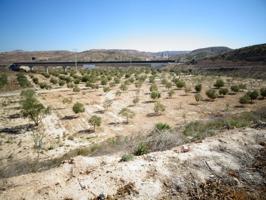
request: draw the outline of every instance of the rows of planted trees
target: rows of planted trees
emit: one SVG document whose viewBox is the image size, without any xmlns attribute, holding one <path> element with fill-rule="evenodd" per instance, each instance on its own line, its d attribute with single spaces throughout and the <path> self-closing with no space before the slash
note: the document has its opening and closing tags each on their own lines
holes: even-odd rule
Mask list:
<svg viewBox="0 0 266 200">
<path fill-rule="evenodd" d="M 154 116 L 158 116 L 168 112 L 164 103 L 164 97 L 171 99 L 176 95 L 177 91 L 184 90 L 184 97 L 192 93 L 197 104 L 203 100 L 214 101 L 219 97 L 224 97 L 227 95 L 234 95 L 241 92 L 242 96 L 239 99 L 239 103 L 244 104 L 254 103 L 257 98 L 264 99 L 266 95 L 266 88 L 264 87 L 253 89 L 242 83 L 237 84 L 233 83 L 228 84 L 221 78 L 213 80 L 211 85 L 203 81 L 195 81 L 192 79 L 187 80 L 186 77 L 174 72 L 170 72 L 147 68 L 101 68 L 96 69 L 64 72 L 62 71 L 52 71 L 49 75 L 44 73 L 37 75 L 42 76 L 41 80 L 36 74 L 29 75 L 33 83 L 43 89 L 50 89 L 54 87 L 67 87 L 75 93 L 79 93 L 82 88 L 87 88 L 93 91 L 99 91 L 103 93 L 113 92 L 117 98 L 123 94 L 127 93 L 130 87 L 135 94 L 132 99 L 133 106 L 137 106 L 144 97 L 140 95 L 145 95 L 153 105 Z M 37 127 L 43 116 L 49 113 L 49 109 L 39 102 L 36 95 L 32 90 L 22 92 L 21 96 L 22 100 L 21 103 L 24 116 L 30 118 Z M 125 124 L 129 123 L 131 119 L 135 117 L 136 113 L 128 105 L 120 110 L 117 114 L 123 116 Z M 102 123 L 102 117 L 99 115 L 91 115 L 87 120 L 94 132 Z M 78 115 L 86 110 L 84 104 L 77 102 L 73 102 L 72 107 L 72 111 Z M 106 98 L 103 103 L 103 113 L 108 110 L 116 99 L 110 99 Z M 26 87 L 29 82 L 23 73 L 18 76 L 18 81 Z M 71 104 L 73 99 L 65 97 L 63 100 L 63 104 Z M 145 85 L 149 92 L 141 93 Z M 5 83 L 5 78 L 1 81 Z M 38 146 L 40 142 L 36 145 Z"/>
</svg>

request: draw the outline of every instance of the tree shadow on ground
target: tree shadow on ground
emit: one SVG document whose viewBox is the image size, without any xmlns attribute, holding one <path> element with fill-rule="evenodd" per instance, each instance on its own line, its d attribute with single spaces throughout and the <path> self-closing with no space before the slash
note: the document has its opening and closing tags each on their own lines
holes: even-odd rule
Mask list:
<svg viewBox="0 0 266 200">
<path fill-rule="evenodd" d="M 141 102 L 145 104 L 153 103 L 156 101 L 152 100 L 148 100 L 146 101 Z"/>
<path fill-rule="evenodd" d="M 8 127 L 0 129 L 0 132 L 11 134 L 22 134 L 26 132 L 27 131 L 31 131 L 34 127 L 34 125 L 32 124 L 23 124 L 25 125 L 20 125 L 12 127 Z"/>
<path fill-rule="evenodd" d="M 103 110 L 99 110 L 94 112 L 96 114 L 104 114 L 105 111 Z"/>
<path fill-rule="evenodd" d="M 63 120 L 72 120 L 78 118 L 78 116 L 74 115 L 67 115 L 62 118 L 60 119 Z"/>
<path fill-rule="evenodd" d="M 149 117 L 153 117 L 160 116 L 162 114 L 158 113 L 149 113 L 145 116 Z"/>
<path fill-rule="evenodd" d="M 95 131 L 91 129 L 86 129 L 78 131 L 78 133 L 83 134 L 88 134 L 95 133 Z"/>
<path fill-rule="evenodd" d="M 17 119 L 21 117 L 20 113 L 14 113 L 16 114 L 12 114 L 8 116 L 8 119 Z"/>
</svg>

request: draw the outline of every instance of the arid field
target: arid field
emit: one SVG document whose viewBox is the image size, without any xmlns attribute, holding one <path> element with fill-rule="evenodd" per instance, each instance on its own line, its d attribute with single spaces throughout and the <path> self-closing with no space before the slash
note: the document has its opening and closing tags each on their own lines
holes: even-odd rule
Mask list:
<svg viewBox="0 0 266 200">
<path fill-rule="evenodd" d="M 37 194 L 39 199 L 80 199 L 95 198 L 102 193 L 112 199 L 120 198 L 131 199 L 131 197 L 142 199 L 151 198 L 149 191 L 157 190 L 156 198 L 166 199 L 172 195 L 173 189 L 171 174 L 175 174 L 173 166 L 168 174 L 162 175 L 165 165 L 174 165 L 181 163 L 175 168 L 178 170 L 187 163 L 188 171 L 180 174 L 181 180 L 189 176 L 199 184 L 204 180 L 208 180 L 215 187 L 215 181 L 220 181 L 224 188 L 228 187 L 227 179 L 237 179 L 244 186 L 251 184 L 240 172 L 241 168 L 250 166 L 256 162 L 265 162 L 265 160 L 248 159 L 242 155 L 261 155 L 255 152 L 265 152 L 265 134 L 261 131 L 253 128 L 265 126 L 266 101 L 264 97 L 266 84 L 265 80 L 208 75 L 208 76 L 182 73 L 175 71 L 130 67 L 132 68 L 99 68 L 87 70 L 69 70 L 65 72 L 55 69 L 51 70 L 49 75 L 39 71 L 25 73 L 8 72 L 8 82 L 2 86 L 2 92 L 0 96 L 0 128 L 1 144 L 0 153 L 1 199 L 31 199 Z M 97 168 L 97 176 L 110 172 L 118 173 L 115 178 L 122 176 L 126 180 L 112 181 L 111 177 L 103 177 L 103 182 L 97 181 L 90 183 L 84 179 Z M 124 167 L 118 170 L 122 163 L 135 168 L 131 175 L 136 177 L 139 169 L 142 177 L 149 176 L 153 183 L 145 183 L 147 188 L 143 190 L 138 178 L 132 180 Z M 187 186 L 183 185 L 184 181 L 180 181 L 182 193 L 178 194 L 178 189 L 174 195 L 180 199 L 193 197 L 194 193 L 191 180 Z M 252 180 L 258 179 L 254 187 L 259 187 L 263 184 L 265 176 L 257 171 L 256 174 L 250 174 Z M 45 184 L 53 184 L 61 188 L 70 188 L 67 192 L 48 189 L 46 194 Z M 158 169 L 153 165 L 140 164 L 148 159 L 157 159 Z M 259 196 L 264 191 L 263 187 L 253 194 Z M 234 191 L 239 192 L 239 184 L 229 183 L 234 185 Z M 23 181 L 33 183 L 37 181 L 38 185 L 24 184 Z M 250 192 L 245 189 L 243 195 L 250 196 Z M 217 176 L 215 180 L 209 179 L 211 174 Z M 77 180 L 78 185 L 69 183 L 73 180 Z M 173 157 L 171 162 L 166 161 L 168 156 Z M 221 195 L 225 194 L 228 189 L 221 190 Z M 65 173 L 69 175 L 58 176 L 57 173 Z M 225 151 L 231 158 L 225 159 Z M 200 159 L 192 159 L 189 154 L 194 158 L 197 154 Z M 198 195 L 206 195 L 202 189 Z M 82 191 L 79 195 L 75 193 L 77 189 Z M 46 180 L 49 176 L 58 178 Z M 106 188 L 108 184 L 113 184 L 113 187 Z M 219 165 L 228 164 L 219 169 Z M 86 182 L 81 184 L 81 178 Z M 148 158 L 152 155 L 157 158 Z M 6 76 L 2 73 L 2 79 Z M 94 166 L 92 171 L 90 165 Z M 198 165 L 197 170 L 193 168 Z M 73 166 L 72 170 L 68 167 Z"/>
</svg>

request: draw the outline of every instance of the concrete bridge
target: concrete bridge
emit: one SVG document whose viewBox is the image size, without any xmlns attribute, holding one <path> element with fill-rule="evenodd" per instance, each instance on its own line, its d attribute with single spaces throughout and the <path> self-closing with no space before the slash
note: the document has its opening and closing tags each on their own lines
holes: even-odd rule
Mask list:
<svg viewBox="0 0 266 200">
<path fill-rule="evenodd" d="M 116 66 L 123 65 L 148 65 L 152 66 L 161 65 L 165 65 L 171 63 L 175 63 L 175 60 L 156 60 L 144 61 L 135 60 L 131 61 L 76 61 L 78 62 L 72 61 L 39 61 L 21 62 L 17 62 L 12 64 L 9 68 L 14 71 L 19 70 L 21 66 L 26 66 L 30 68 L 31 71 L 35 67 L 44 67 L 47 74 L 48 72 L 49 74 L 49 67 L 61 67 L 65 70 L 69 67 L 81 67 L 79 66 L 85 67 L 83 66 L 108 65 Z"/>
</svg>

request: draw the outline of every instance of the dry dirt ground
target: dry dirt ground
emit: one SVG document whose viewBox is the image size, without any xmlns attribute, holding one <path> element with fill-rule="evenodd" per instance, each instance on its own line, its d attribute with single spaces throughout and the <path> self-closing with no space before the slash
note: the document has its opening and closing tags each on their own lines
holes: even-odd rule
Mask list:
<svg viewBox="0 0 266 200">
<path fill-rule="evenodd" d="M 253 154 L 249 154 L 249 148 L 242 148 L 245 143 L 255 150 L 261 148 L 257 143 L 255 136 L 265 137 L 265 131 L 247 130 L 233 131 L 232 136 L 230 132 L 224 133 L 222 137 L 226 142 L 219 142 L 215 137 L 201 144 L 192 144 L 192 151 L 185 154 L 177 153 L 176 149 L 144 156 L 127 163 L 117 163 L 121 155 L 116 155 L 96 158 L 78 157 L 68 163 L 63 164 L 58 168 L 34 174 L 26 174 L 28 165 L 34 163 L 37 158 L 40 163 L 59 157 L 72 150 L 98 143 L 112 137 L 122 135 L 133 135 L 149 132 L 157 122 L 163 122 L 175 127 L 191 121 L 209 119 L 225 115 L 254 110 L 266 106 L 266 100 L 256 100 L 255 104 L 251 104 L 239 108 L 239 97 L 245 93 L 241 92 L 235 95 L 227 95 L 223 98 L 218 98 L 213 102 L 205 100 L 196 105 L 193 90 L 193 83 L 200 81 L 203 86 L 202 96 L 206 98 L 205 91 L 210 88 L 218 77 L 210 76 L 205 77 L 197 76 L 182 76 L 187 85 L 191 85 L 192 91 L 186 94 L 183 90 L 176 90 L 172 99 L 167 97 L 167 90 L 161 85 L 159 80 L 156 81 L 162 96 L 160 100 L 166 107 L 166 111 L 161 116 L 153 116 L 153 104 L 150 100 L 149 90 L 150 84 L 145 81 L 140 92 L 140 101 L 134 106 L 132 102 L 137 93 L 134 85 L 130 85 L 128 91 L 122 92 L 121 96 L 115 96 L 118 86 L 114 87 L 110 92 L 104 93 L 102 88 L 94 90 L 86 88 L 83 84 L 80 84 L 81 92 L 73 92 L 70 88 L 54 86 L 51 90 L 42 90 L 32 83 L 37 90 L 39 100 L 46 106 L 51 106 L 52 113 L 44 118 L 40 130 L 44 132 L 46 136 L 44 140 L 44 148 L 39 154 L 33 149 L 32 127 L 31 122 L 21 116 L 19 108 L 19 93 L 6 93 L 0 94 L 0 151 L 1 177 L 11 177 L 6 179 L 1 179 L 2 185 L 0 192 L 0 199 L 77 199 L 93 198 L 100 193 L 115 195 L 119 188 L 129 184 L 130 190 L 128 199 L 149 199 L 169 197 L 167 191 L 172 189 L 169 184 L 176 181 L 184 185 L 184 180 L 188 178 L 190 171 L 195 176 L 197 181 L 204 180 L 212 173 L 204 168 L 202 159 L 194 159 L 198 157 L 208 160 L 211 169 L 225 172 L 221 164 L 228 165 L 228 169 L 239 170 L 242 166 L 239 159 L 235 158 L 241 154 L 232 155 L 230 151 L 221 152 L 217 150 L 220 144 L 226 145 L 220 149 L 234 148 L 234 151 L 239 151 L 252 157 Z M 263 81 L 259 80 L 222 77 L 226 82 L 228 88 L 231 84 L 246 83 L 249 89 L 258 88 L 266 85 Z M 137 114 L 128 124 L 122 123 L 126 120 L 118 114 L 123 107 L 128 107 Z M 95 114 L 102 118 L 102 125 L 94 134 L 87 120 Z M 74 102 L 82 102 L 85 106 L 85 112 L 75 115 L 72 110 Z M 110 99 L 114 102 L 108 110 L 104 112 L 103 103 L 106 99 Z M 63 103 L 64 98 L 72 98 L 70 103 Z M 191 168 L 186 173 L 186 166 Z M 231 141 L 231 137 L 237 138 Z M 197 171 L 197 165 L 201 167 Z M 14 175 L 22 175 L 13 178 Z M 180 178 L 176 176 L 181 173 Z M 39 77 L 43 75 L 35 75 Z"/>
<path fill-rule="evenodd" d="M 102 194 L 109 199 L 225 199 L 224 196 L 228 199 L 239 196 L 239 199 L 247 199 L 248 195 L 252 196 L 256 199 L 265 199 L 265 169 L 260 171 L 261 160 L 255 158 L 258 156 L 263 156 L 265 165 L 265 130 L 257 130 L 248 128 L 228 131 L 204 140 L 200 143 L 192 143 L 188 144 L 190 151 L 185 153 L 181 153 L 181 148 L 177 147 L 167 151 L 151 153 L 143 156 L 137 157 L 133 160 L 128 162 L 119 162 L 121 156 L 117 155 L 94 157 L 85 157 L 79 156 L 64 162 L 58 167 L 42 172 L 29 174 L 1 180 L 0 185 L 1 190 L 0 199 L 12 200 L 21 199 L 69 199 L 78 200 L 93 199 Z M 249 192 L 242 192 L 243 189 Z M 201 185 L 203 181 L 206 185 Z"/>
</svg>

